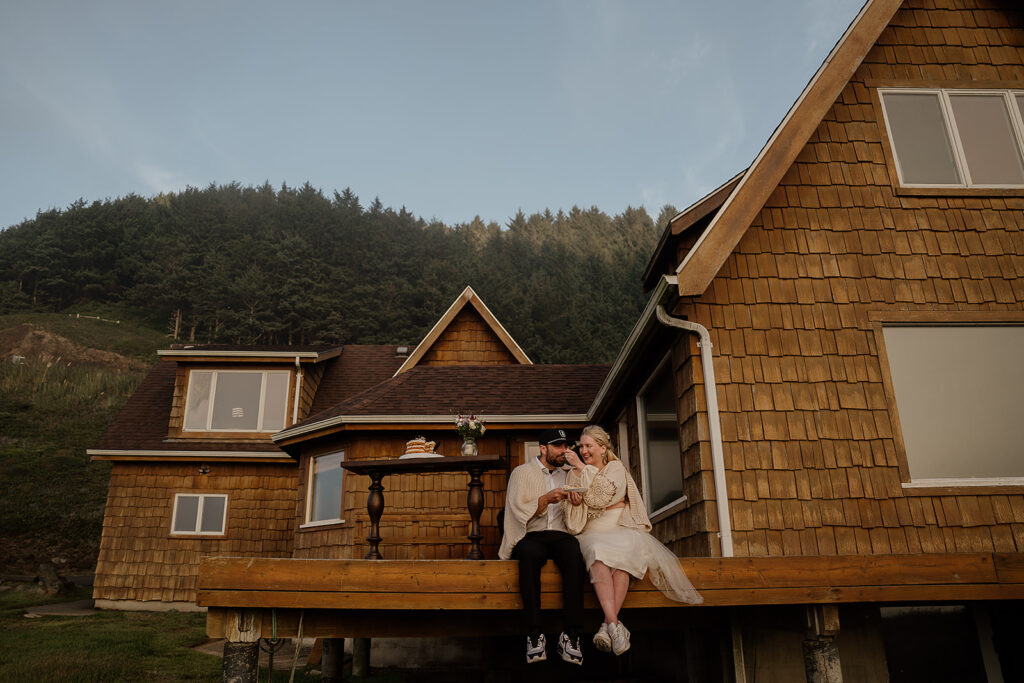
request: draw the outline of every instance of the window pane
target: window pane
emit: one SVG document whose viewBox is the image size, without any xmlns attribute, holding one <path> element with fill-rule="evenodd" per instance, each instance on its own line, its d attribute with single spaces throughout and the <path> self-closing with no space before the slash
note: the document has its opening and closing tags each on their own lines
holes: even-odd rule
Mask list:
<svg viewBox="0 0 1024 683">
<path fill-rule="evenodd" d="M 215 394 L 212 422 L 212 429 L 238 431 L 257 430 L 262 373 L 254 372 L 229 372 L 223 371 L 218 373 Z"/>
<path fill-rule="evenodd" d="M 290 372 L 267 372 L 267 379 L 266 395 L 264 407 L 264 415 L 262 427 L 262 431 L 279 431 L 284 428 L 287 410 L 287 394 Z"/>
<path fill-rule="evenodd" d="M 219 533 L 223 532 L 223 526 L 226 498 L 222 496 L 204 496 L 203 505 L 202 519 L 200 531 L 205 532 L 212 532 Z"/>
<path fill-rule="evenodd" d="M 206 421 L 208 416 L 210 387 L 213 373 L 208 371 L 198 372 L 192 371 L 190 375 L 190 382 L 188 390 L 184 429 L 189 430 L 203 430 L 207 428 Z"/>
<path fill-rule="evenodd" d="M 1024 422 L 1021 418 L 1021 407 L 1024 403 L 1024 326 L 932 326 L 928 327 L 885 327 L 883 333 L 911 479 L 1024 477 Z"/>
<path fill-rule="evenodd" d="M 343 457 L 342 453 L 318 457 L 314 459 L 314 473 L 313 496 L 310 522 L 340 519 L 341 515 L 342 483 L 343 470 L 339 467 Z"/>
<path fill-rule="evenodd" d="M 173 529 L 174 532 L 186 532 L 190 533 L 195 532 L 197 523 L 199 500 L 199 496 L 191 495 L 180 495 L 175 498 L 176 511 L 175 509 L 175 519 Z"/>
<path fill-rule="evenodd" d="M 1022 119 L 1024 119 L 1024 95 L 1019 94 L 1015 96 L 1015 100 L 1017 105 L 1018 111 Z"/>
<path fill-rule="evenodd" d="M 681 459 L 674 391 L 669 368 L 667 364 L 658 374 L 643 397 L 644 416 L 646 431 L 646 449 L 648 473 L 645 478 L 650 489 L 645 496 L 651 511 L 656 510 L 683 496 Z"/>
<path fill-rule="evenodd" d="M 987 185 L 1024 184 L 1024 168 L 1004 98 L 1000 95 L 950 94 L 950 102 L 967 163 L 972 185 Z"/>
<path fill-rule="evenodd" d="M 882 98 L 887 117 L 890 138 L 900 167 L 903 184 L 961 184 L 960 179 L 937 94 L 884 92 Z"/>
</svg>

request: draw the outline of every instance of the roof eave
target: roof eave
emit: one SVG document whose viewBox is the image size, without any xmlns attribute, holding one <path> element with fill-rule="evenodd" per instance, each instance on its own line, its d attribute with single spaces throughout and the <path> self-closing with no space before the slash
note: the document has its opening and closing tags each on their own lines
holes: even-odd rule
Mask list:
<svg viewBox="0 0 1024 683">
<path fill-rule="evenodd" d="M 809 82 L 704 232 L 676 270 L 679 296 L 699 296 L 705 291 L 795 159 L 902 3 L 902 0 L 868 0 Z"/>
</svg>

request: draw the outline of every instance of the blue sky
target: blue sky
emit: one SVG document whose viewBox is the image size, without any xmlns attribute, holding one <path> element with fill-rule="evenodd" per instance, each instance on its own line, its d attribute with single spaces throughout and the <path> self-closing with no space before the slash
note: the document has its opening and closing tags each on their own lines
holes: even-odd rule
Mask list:
<svg viewBox="0 0 1024 683">
<path fill-rule="evenodd" d="M 366 205 L 378 196 L 384 204 L 453 224 L 479 217 L 504 224 L 519 208 L 526 212 L 596 206 L 611 215 L 642 204 L 654 218 L 665 203 L 684 207 L 749 164 L 858 11 L 862 0 L 509 1 L 275 2 L 220 0 L 160 2 L 0 1 L 0 227 L 10 226 L 43 210 L 134 193 L 145 196 L 215 183 L 314 185 L 328 194 L 350 186 Z"/>
</svg>

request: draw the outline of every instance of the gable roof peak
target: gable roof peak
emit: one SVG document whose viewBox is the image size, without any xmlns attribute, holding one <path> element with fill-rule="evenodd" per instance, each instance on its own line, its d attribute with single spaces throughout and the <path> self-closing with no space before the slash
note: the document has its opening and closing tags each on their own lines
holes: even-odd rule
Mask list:
<svg viewBox="0 0 1024 683">
<path fill-rule="evenodd" d="M 395 373 L 396 376 L 416 366 L 462 311 L 469 307 L 476 312 L 492 332 L 519 364 L 532 365 L 532 362 L 525 353 L 472 288 L 468 284 L 433 327 L 410 354 L 406 360 Z"/>
</svg>

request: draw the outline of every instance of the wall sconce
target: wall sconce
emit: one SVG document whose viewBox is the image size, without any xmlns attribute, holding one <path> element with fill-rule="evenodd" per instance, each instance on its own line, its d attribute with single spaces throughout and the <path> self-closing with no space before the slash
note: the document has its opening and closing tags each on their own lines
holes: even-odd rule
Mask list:
<svg viewBox="0 0 1024 683">
<path fill-rule="evenodd" d="M 199 472 L 201 475 L 205 475 L 210 474 L 211 470 L 210 466 L 206 465 L 200 465 L 199 468 Z"/>
</svg>

